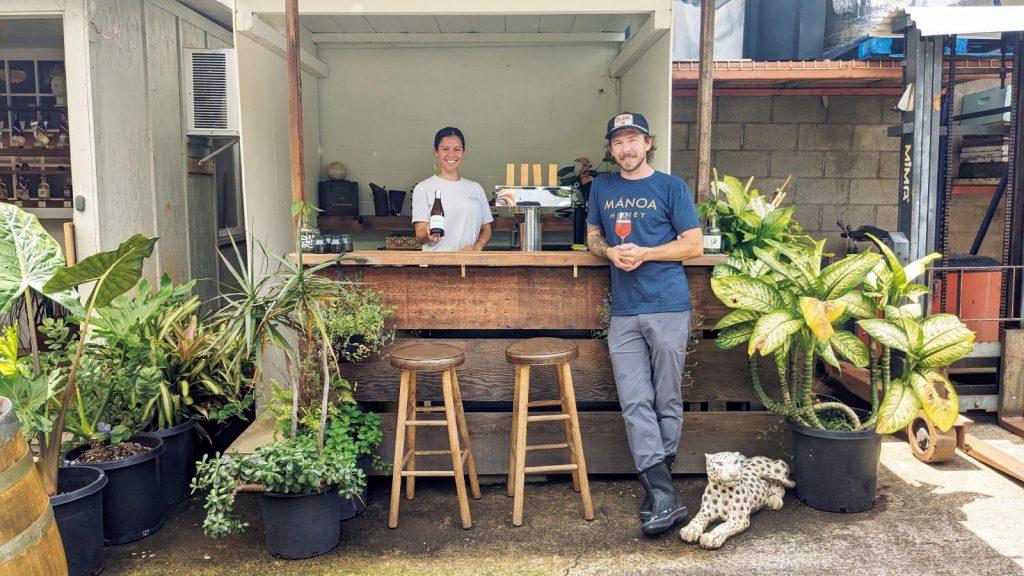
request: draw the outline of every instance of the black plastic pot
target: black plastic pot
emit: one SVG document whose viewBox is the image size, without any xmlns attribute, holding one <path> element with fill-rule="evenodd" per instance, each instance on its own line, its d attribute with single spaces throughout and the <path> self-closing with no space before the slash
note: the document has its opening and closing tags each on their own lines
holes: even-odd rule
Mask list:
<svg viewBox="0 0 1024 576">
<path fill-rule="evenodd" d="M 196 425 L 195 421 L 190 420 L 172 428 L 156 430 L 152 434 L 164 440 L 165 450 L 160 457 L 160 478 L 164 505 L 171 505 L 182 501 L 188 498 L 191 492 L 190 485 L 192 479 L 195 475 L 195 436 L 194 429 Z"/>
<path fill-rule="evenodd" d="M 304 559 L 324 554 L 337 546 L 340 538 L 341 512 L 342 499 L 338 495 L 335 487 L 311 494 L 283 494 L 264 492 L 260 494 L 260 504 L 268 551 L 275 556 L 286 559 Z"/>
<path fill-rule="evenodd" d="M 867 510 L 873 506 L 876 493 L 881 437 L 872 430 L 852 432 L 819 430 L 789 422 L 793 435 L 792 447 L 794 456 L 793 479 L 796 483 L 796 495 L 799 500 L 816 509 L 834 512 L 852 513 Z"/>
<path fill-rule="evenodd" d="M 197 421 L 197 426 L 201 427 L 207 434 L 208 438 L 202 436 L 196 449 L 196 460 L 200 459 L 203 454 L 208 454 L 212 457 L 216 453 L 225 453 L 230 446 L 249 426 L 256 418 L 255 402 L 239 416 L 233 416 L 222 421 L 208 420 Z"/>
<path fill-rule="evenodd" d="M 363 513 L 366 508 L 367 490 L 364 486 L 359 496 L 342 500 L 341 509 L 341 521 L 349 520 Z M 362 455 L 355 463 L 365 473 L 369 470 L 371 463 L 370 455 Z"/>
<path fill-rule="evenodd" d="M 150 434 L 136 434 L 129 439 L 152 449 L 149 452 L 113 462 L 82 464 L 102 469 L 108 478 L 108 484 L 103 493 L 103 532 L 105 545 L 113 545 L 127 543 L 146 537 L 160 529 L 164 520 L 164 507 L 160 479 L 160 457 L 165 449 L 163 439 Z M 68 452 L 66 458 L 69 464 L 76 466 L 75 460 L 88 449 L 89 445 L 81 445 Z"/>
<path fill-rule="evenodd" d="M 104 565 L 103 514 L 103 488 L 109 483 L 103 469 L 90 466 L 74 466 L 58 468 L 58 494 L 50 499 L 68 564 L 68 576 L 90 576 L 101 573 Z"/>
</svg>

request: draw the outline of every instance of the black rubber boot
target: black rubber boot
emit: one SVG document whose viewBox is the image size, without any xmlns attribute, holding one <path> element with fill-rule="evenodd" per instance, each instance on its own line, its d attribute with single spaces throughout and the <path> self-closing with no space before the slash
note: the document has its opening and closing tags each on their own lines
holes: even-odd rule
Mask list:
<svg viewBox="0 0 1024 576">
<path fill-rule="evenodd" d="M 640 517 L 641 523 L 646 523 L 651 517 L 653 513 L 650 496 L 646 495 L 644 500 L 641 506 L 639 515 Z M 676 458 L 676 454 L 670 454 L 665 457 L 664 461 L 671 474 L 674 462 Z"/>
<path fill-rule="evenodd" d="M 688 510 L 679 500 L 675 493 L 668 467 L 662 462 L 643 471 L 639 475 L 640 481 L 650 497 L 652 504 L 652 516 L 642 524 L 642 532 L 647 536 L 654 536 L 662 533 L 672 528 L 676 523 L 687 520 Z"/>
</svg>

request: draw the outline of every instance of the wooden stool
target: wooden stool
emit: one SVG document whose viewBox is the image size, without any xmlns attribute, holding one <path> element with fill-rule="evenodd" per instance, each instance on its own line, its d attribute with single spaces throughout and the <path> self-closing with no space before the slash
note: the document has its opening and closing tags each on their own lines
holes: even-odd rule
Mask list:
<svg viewBox="0 0 1024 576">
<path fill-rule="evenodd" d="M 415 497 L 415 477 L 454 477 L 463 528 L 469 529 L 472 524 L 465 486 L 464 463 L 468 471 L 473 499 L 479 499 L 481 495 L 455 368 L 463 364 L 465 359 L 463 351 L 456 347 L 444 344 L 424 343 L 406 346 L 391 353 L 390 362 L 393 367 L 402 369 L 400 392 L 397 414 L 395 450 L 389 521 L 389 528 L 397 528 L 402 476 L 406 478 L 406 497 L 410 500 Z M 416 376 L 418 372 L 441 372 L 444 406 L 416 407 Z M 420 426 L 443 426 L 447 428 L 450 450 L 416 450 L 416 429 Z M 416 470 L 416 456 L 433 456 L 451 455 L 453 470 Z M 445 420 L 430 419 L 418 420 L 416 414 L 444 412 Z M 408 427 L 408 452 L 404 449 Z M 460 449 L 460 436 L 464 447 Z"/>
<path fill-rule="evenodd" d="M 508 496 L 514 497 L 513 514 L 513 525 L 522 526 L 525 474 L 538 473 L 571 472 L 574 491 L 581 493 L 585 520 L 593 520 L 594 516 L 578 419 L 569 362 L 579 356 L 578 348 L 574 343 L 556 338 L 535 338 L 517 342 L 508 347 L 505 352 L 507 361 L 515 366 L 515 382 L 508 476 Z M 560 394 L 560 400 L 529 401 L 530 369 L 534 365 L 555 365 L 558 377 Z M 565 442 L 556 444 L 526 445 L 527 423 L 563 421 Z M 553 450 L 567 449 L 570 464 L 526 467 L 526 455 L 528 451 Z M 529 416 L 529 407 L 561 406 L 561 413 L 545 413 Z"/>
</svg>

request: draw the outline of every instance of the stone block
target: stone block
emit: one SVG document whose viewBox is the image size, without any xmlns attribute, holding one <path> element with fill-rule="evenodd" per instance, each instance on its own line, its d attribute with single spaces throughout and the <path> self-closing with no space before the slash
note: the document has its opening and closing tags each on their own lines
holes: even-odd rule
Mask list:
<svg viewBox="0 0 1024 576">
<path fill-rule="evenodd" d="M 860 150 L 895 151 L 899 149 L 899 143 L 900 139 L 897 137 L 889 137 L 887 134 L 887 125 L 883 124 L 866 124 L 853 126 L 853 149 Z"/>
<path fill-rule="evenodd" d="M 829 98 L 828 105 L 828 122 L 853 124 L 881 122 L 881 116 L 882 96 L 852 96 L 834 96 Z"/>
<path fill-rule="evenodd" d="M 852 179 L 850 185 L 849 204 L 869 204 L 877 206 L 884 205 L 894 205 L 898 203 L 898 196 L 897 179 Z"/>
<path fill-rule="evenodd" d="M 794 150 L 797 146 L 797 124 L 776 124 L 749 123 L 744 125 L 743 150 Z"/>
<path fill-rule="evenodd" d="M 711 138 L 712 150 L 741 150 L 743 143 L 743 125 L 736 123 L 723 123 L 716 122 L 712 123 Z M 689 149 L 694 150 L 698 150 L 698 145 L 699 135 L 696 124 L 692 124 L 689 133 Z"/>
<path fill-rule="evenodd" d="M 847 203 L 848 197 L 849 180 L 836 178 L 800 178 L 795 181 L 796 199 L 797 204 L 820 204 L 833 206 Z"/>
<path fill-rule="evenodd" d="M 820 96 L 776 96 L 771 98 L 772 122 L 818 123 L 825 122 L 827 113 Z"/>
<path fill-rule="evenodd" d="M 823 222 L 832 223 L 841 220 L 854 228 L 864 225 L 872 224 L 876 222 L 875 206 L 869 205 L 854 205 L 846 204 L 841 205 L 826 207 L 822 216 Z"/>
<path fill-rule="evenodd" d="M 672 99 L 672 118 L 673 122 L 697 123 L 697 98 L 688 96 L 674 96 Z"/>
<path fill-rule="evenodd" d="M 897 229 L 898 223 L 898 207 L 894 205 L 890 206 L 878 206 L 876 209 L 876 226 L 884 230 L 893 231 Z"/>
<path fill-rule="evenodd" d="M 696 177 L 696 153 L 692 151 L 679 151 L 672 154 L 670 162 L 671 166 L 671 174 L 681 177 L 685 179 Z"/>
<path fill-rule="evenodd" d="M 899 178 L 902 165 L 902 157 L 896 152 L 884 152 L 880 154 L 880 159 L 879 178 Z"/>
<path fill-rule="evenodd" d="M 795 205 L 794 217 L 798 223 L 805 231 L 812 230 L 821 230 L 821 218 L 823 206 L 819 204 L 807 204 L 802 202 Z"/>
<path fill-rule="evenodd" d="M 688 134 L 689 124 L 682 122 L 672 122 L 671 147 L 672 150 L 688 150 Z"/>
<path fill-rule="evenodd" d="M 721 176 L 727 175 L 734 176 L 744 181 L 751 176 L 760 177 L 769 176 L 769 169 L 770 153 L 757 151 L 723 151 L 715 150 L 713 165 Z"/>
<path fill-rule="evenodd" d="M 772 177 L 784 178 L 789 175 L 796 177 L 804 176 L 813 177 L 819 177 L 823 175 L 824 167 L 824 152 L 812 151 L 772 151 L 771 156 L 770 173 Z"/>
<path fill-rule="evenodd" d="M 830 151 L 826 153 L 825 168 L 825 176 L 851 178 L 872 178 L 876 176 L 878 171 L 879 153 L 871 151 L 861 151 L 857 152 L 847 151 Z"/>
<path fill-rule="evenodd" d="M 714 102 L 715 112 L 715 117 L 718 122 L 769 122 L 771 118 L 771 108 L 763 98 L 744 96 L 721 96 Z"/>
<path fill-rule="evenodd" d="M 849 150 L 853 129 L 852 125 L 803 124 L 802 124 L 799 128 L 798 147 L 802 150 Z"/>
</svg>

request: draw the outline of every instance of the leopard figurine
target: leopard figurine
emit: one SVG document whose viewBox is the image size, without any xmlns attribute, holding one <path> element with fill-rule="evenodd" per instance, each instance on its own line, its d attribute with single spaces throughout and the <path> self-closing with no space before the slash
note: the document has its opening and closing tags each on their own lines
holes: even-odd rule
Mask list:
<svg viewBox="0 0 1024 576">
<path fill-rule="evenodd" d="M 679 533 L 684 542 L 693 543 L 698 541 L 703 548 L 712 549 L 720 548 L 728 538 L 747 529 L 750 523 L 749 516 L 763 507 L 778 510 L 782 508 L 785 489 L 795 487 L 795 482 L 789 479 L 789 466 L 783 461 L 759 456 L 748 458 L 738 452 L 722 452 L 713 454 L 705 454 L 708 483 L 703 495 L 700 510 Z M 708 525 L 718 520 L 724 521 L 709 532 L 704 532 Z"/>
</svg>

